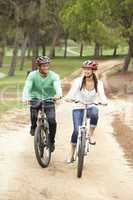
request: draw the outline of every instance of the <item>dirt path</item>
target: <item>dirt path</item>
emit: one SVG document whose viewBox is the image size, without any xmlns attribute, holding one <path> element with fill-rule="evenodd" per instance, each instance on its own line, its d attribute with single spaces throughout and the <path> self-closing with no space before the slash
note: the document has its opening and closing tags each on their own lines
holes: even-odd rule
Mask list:
<svg viewBox="0 0 133 200">
<path fill-rule="evenodd" d="M 119 112 L 121 109 L 121 104 L 112 100 L 108 108 L 101 108 L 99 124 L 96 132 L 97 145 L 91 149 L 91 151 L 85 161 L 85 165 L 82 179 L 76 179 L 76 164 L 68 165 L 66 163 L 67 153 L 71 132 L 72 132 L 71 105 L 63 102 L 57 109 L 57 120 L 59 125 L 58 127 L 56 139 L 56 150 L 53 155 L 49 168 L 43 169 L 39 166 L 35 158 L 33 146 L 33 138 L 28 134 L 29 130 L 29 126 L 28 111 L 22 110 L 16 110 L 13 115 L 11 111 L 8 114 L 9 123 L 4 123 L 4 119 L 1 121 L 0 138 L 0 200 L 42 200 L 46 199 L 51 200 L 70 200 L 74 199 L 79 200 L 112 200 L 116 199 L 123 200 L 132 200 L 133 194 L 132 186 L 133 184 L 133 172 L 124 157 L 124 152 L 113 135 L 114 130 L 112 126 L 113 116 L 109 114 L 112 112 Z M 5 119 L 8 118 L 6 114 Z"/>
<path fill-rule="evenodd" d="M 111 120 L 105 111 L 102 114 L 97 131 L 97 144 L 95 148 L 92 148 L 90 153 L 86 159 L 83 178 L 79 180 L 76 177 L 76 164 L 71 165 L 67 165 L 65 160 L 67 156 L 67 152 L 70 135 L 72 130 L 71 125 L 71 105 L 64 103 L 58 107 L 57 116 L 59 127 L 56 140 L 57 142 L 56 150 L 52 157 L 51 163 L 48 169 L 44 169 L 40 168 L 34 156 L 33 143 L 33 138 L 28 135 L 28 126 L 19 122 L 19 114 L 14 114 L 14 123 L 9 124 L 10 129 L 4 128 L 0 131 L 0 144 L 1 150 L 0 157 L 1 161 L 0 166 L 0 200 L 21 200 L 48 199 L 52 200 L 59 199 L 63 199 L 67 200 L 75 198 L 78 200 L 82 199 L 87 200 L 87 199 L 96 200 L 110 200 L 114 199 L 127 200 L 131 200 L 133 195 L 132 186 L 132 172 L 123 157 L 123 154 L 121 149 L 111 134 L 112 129 L 111 126 Z M 62 122 L 62 115 L 64 115 L 64 118 Z"/>
</svg>

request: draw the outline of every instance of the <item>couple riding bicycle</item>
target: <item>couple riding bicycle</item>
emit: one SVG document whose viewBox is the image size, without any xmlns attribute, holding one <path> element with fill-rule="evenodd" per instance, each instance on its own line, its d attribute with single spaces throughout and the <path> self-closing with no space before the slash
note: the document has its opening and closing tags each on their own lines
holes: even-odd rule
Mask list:
<svg viewBox="0 0 133 200">
<path fill-rule="evenodd" d="M 74 128 L 71 139 L 71 153 L 70 157 L 69 162 L 73 162 L 74 160 L 75 147 L 77 142 L 78 128 L 82 123 L 83 119 L 84 105 L 82 105 L 88 103 L 87 113 L 87 117 L 90 118 L 90 144 L 95 145 L 96 143 L 94 135 L 94 131 L 96 127 L 98 120 L 98 109 L 96 105 L 94 105 L 96 102 L 98 97 L 100 98 L 100 102 L 105 105 L 107 104 L 107 100 L 104 91 L 103 81 L 97 79 L 97 77 L 94 72 L 97 68 L 98 64 L 94 61 L 88 61 L 83 62 L 82 66 L 83 74 L 75 80 L 68 94 L 65 98 L 66 101 L 71 102 L 77 102 L 73 108 L 72 114 L 73 118 L 73 126 Z M 49 65 L 51 61 L 48 57 L 44 56 L 44 57 L 41 56 L 36 59 L 36 63 L 38 66 L 38 70 L 32 72 L 31 71 L 26 80 L 23 92 L 23 101 L 28 101 L 31 105 L 30 110 L 31 114 L 31 125 L 30 134 L 34 136 L 37 125 L 38 113 L 40 108 L 32 106 L 35 105 L 38 100 L 44 100 L 52 98 L 54 101 L 47 101 L 47 105 L 48 105 L 45 109 L 46 116 L 49 124 L 50 140 L 52 147 L 52 153 L 55 148 L 55 138 L 57 123 L 56 124 L 55 105 L 54 100 L 55 101 L 61 99 L 62 95 L 61 83 L 59 75 L 49 69 Z"/>
</svg>

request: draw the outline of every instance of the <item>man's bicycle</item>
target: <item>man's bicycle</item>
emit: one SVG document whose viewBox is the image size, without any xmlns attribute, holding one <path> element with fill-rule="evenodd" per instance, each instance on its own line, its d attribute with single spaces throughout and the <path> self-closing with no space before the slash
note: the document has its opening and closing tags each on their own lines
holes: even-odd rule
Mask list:
<svg viewBox="0 0 133 200">
<path fill-rule="evenodd" d="M 34 142 L 34 147 L 35 153 L 37 160 L 41 167 L 45 168 L 49 165 L 51 158 L 52 146 L 50 140 L 49 126 L 47 118 L 45 112 L 45 108 L 49 106 L 54 106 L 54 100 L 52 98 L 48 98 L 50 99 L 40 100 L 36 101 L 35 105 L 30 105 L 34 108 L 39 108 L 39 115 L 37 123 L 37 126 L 35 131 Z M 50 104 L 50 105 L 48 104 L 49 102 Z"/>
</svg>

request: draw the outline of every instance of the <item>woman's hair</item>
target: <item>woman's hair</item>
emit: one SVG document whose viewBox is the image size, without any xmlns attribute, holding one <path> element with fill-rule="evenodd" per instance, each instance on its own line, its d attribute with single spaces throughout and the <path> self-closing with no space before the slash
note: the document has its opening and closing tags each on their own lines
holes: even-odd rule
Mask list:
<svg viewBox="0 0 133 200">
<path fill-rule="evenodd" d="M 96 73 L 92 73 L 94 84 L 95 91 L 97 92 L 98 79 L 97 78 L 95 74 Z M 86 81 L 86 77 L 84 75 L 80 89 L 81 91 L 85 85 Z"/>
</svg>

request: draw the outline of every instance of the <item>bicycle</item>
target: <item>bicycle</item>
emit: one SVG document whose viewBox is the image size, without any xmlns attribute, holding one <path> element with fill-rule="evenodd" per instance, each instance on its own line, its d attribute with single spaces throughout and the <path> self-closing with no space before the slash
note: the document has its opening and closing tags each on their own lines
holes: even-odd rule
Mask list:
<svg viewBox="0 0 133 200">
<path fill-rule="evenodd" d="M 82 174 L 84 162 L 84 156 L 86 156 L 90 150 L 90 136 L 87 130 L 87 119 L 88 121 L 87 115 L 87 111 L 88 105 L 101 105 L 99 104 L 94 104 L 96 103 L 90 104 L 85 104 L 81 102 L 85 107 L 84 112 L 83 121 L 81 126 L 79 126 L 78 136 L 76 148 L 76 155 L 75 155 L 77 159 L 76 158 L 77 162 L 77 176 L 78 178 L 82 177 Z M 76 102 L 74 103 L 78 103 L 80 102 Z"/>
<path fill-rule="evenodd" d="M 47 98 L 49 99 L 41 100 L 37 100 L 35 104 L 30 106 L 34 108 L 39 108 L 39 115 L 37 123 L 37 126 L 35 131 L 34 142 L 34 147 L 35 153 L 37 160 L 41 167 L 45 168 L 48 167 L 49 164 L 51 159 L 51 148 L 52 148 L 50 140 L 49 127 L 48 121 L 44 109 L 49 106 L 47 103 L 51 103 L 50 107 L 51 106 L 54 106 L 54 100 L 51 98 Z"/>
</svg>

